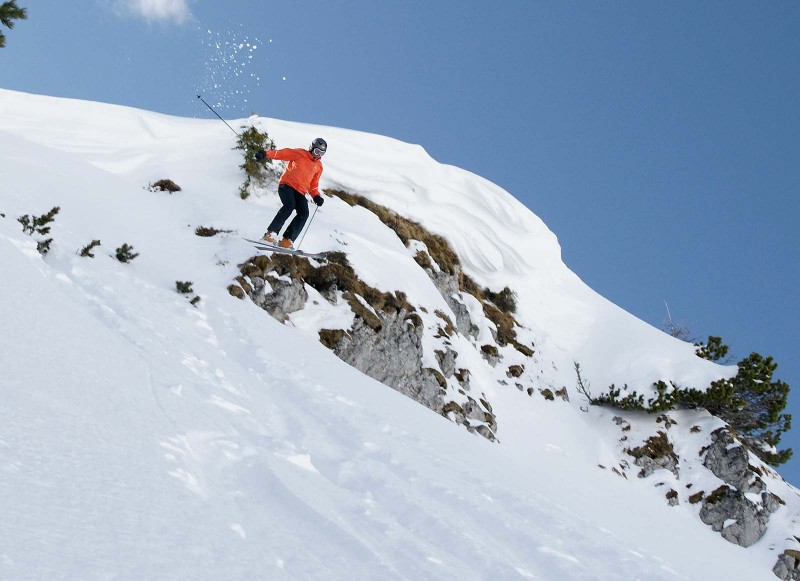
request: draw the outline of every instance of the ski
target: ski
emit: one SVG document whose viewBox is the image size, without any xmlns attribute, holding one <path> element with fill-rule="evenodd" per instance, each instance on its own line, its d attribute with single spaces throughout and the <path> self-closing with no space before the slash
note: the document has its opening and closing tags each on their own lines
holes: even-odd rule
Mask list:
<svg viewBox="0 0 800 581">
<path fill-rule="evenodd" d="M 274 245 L 269 244 L 263 240 L 253 240 L 245 238 L 243 239 L 251 243 L 257 249 L 262 251 L 299 256 L 304 258 L 319 259 L 324 258 L 324 253 L 309 253 L 301 250 L 284 248 Z"/>
</svg>

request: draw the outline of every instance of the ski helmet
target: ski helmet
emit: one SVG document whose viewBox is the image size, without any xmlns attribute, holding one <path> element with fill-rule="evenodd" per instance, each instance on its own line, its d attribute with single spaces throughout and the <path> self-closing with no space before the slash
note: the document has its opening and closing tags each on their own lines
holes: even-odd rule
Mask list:
<svg viewBox="0 0 800 581">
<path fill-rule="evenodd" d="M 325 140 L 321 138 L 315 138 L 309 148 L 310 152 L 318 157 L 322 157 L 325 153 L 327 149 L 327 144 Z"/>
</svg>

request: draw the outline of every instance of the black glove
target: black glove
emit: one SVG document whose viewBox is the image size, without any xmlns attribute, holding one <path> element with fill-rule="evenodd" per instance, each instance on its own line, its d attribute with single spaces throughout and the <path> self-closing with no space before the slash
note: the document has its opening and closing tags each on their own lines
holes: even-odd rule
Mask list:
<svg viewBox="0 0 800 581">
<path fill-rule="evenodd" d="M 264 150 L 259 150 L 255 155 L 255 159 L 258 161 L 265 159 L 266 155 L 266 151 Z"/>
<path fill-rule="evenodd" d="M 320 195 L 313 197 L 313 199 L 314 203 L 318 206 L 322 206 L 324 202 L 324 198 Z"/>
</svg>

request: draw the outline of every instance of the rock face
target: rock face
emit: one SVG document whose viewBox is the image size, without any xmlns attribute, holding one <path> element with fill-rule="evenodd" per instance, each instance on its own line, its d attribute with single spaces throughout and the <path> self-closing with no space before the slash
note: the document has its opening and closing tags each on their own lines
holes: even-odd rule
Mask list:
<svg viewBox="0 0 800 581">
<path fill-rule="evenodd" d="M 456 328 L 461 335 L 477 338 L 479 330 L 470 318 L 469 311 L 465 304 L 457 298 L 461 295 L 458 282 L 460 267 L 457 267 L 455 274 L 448 274 L 441 270 L 437 271 L 432 268 L 424 268 L 425 271 L 456 317 Z"/>
<path fill-rule="evenodd" d="M 239 267 L 242 273 L 232 291 L 240 290 L 278 321 L 285 322 L 290 314 L 304 308 L 309 296 L 305 285 L 311 285 L 328 301 L 335 305 L 338 293 L 345 298 L 353 311 L 354 321 L 350 329 L 324 329 L 320 331 L 320 341 L 329 348 L 342 360 L 371 377 L 492 441 L 496 439 L 497 423 L 488 401 L 468 395 L 471 390 L 468 370 L 455 368 L 458 355 L 450 346 L 449 338 L 458 331 L 446 314 L 435 310 L 438 332 L 428 329 L 428 333 L 437 333 L 433 338 L 425 336 L 426 328 L 416 308 L 408 303 L 402 293 L 382 293 L 363 284 L 345 261 L 315 267 L 309 262 L 289 262 L 284 259 L 268 259 L 262 256 L 251 260 Z M 431 271 L 430 274 L 459 315 L 457 326 L 476 336 L 479 329 L 471 320 L 457 287 L 457 276 Z M 423 344 L 438 339 L 440 347 L 434 351 L 435 367 L 426 367 L 422 361 L 430 361 L 430 353 L 425 354 Z M 373 300 L 369 305 L 366 296 Z"/>
<path fill-rule="evenodd" d="M 288 314 L 303 309 L 308 298 L 308 294 L 302 281 L 296 280 L 289 280 L 268 275 L 266 278 L 253 277 L 252 291 L 249 293 L 253 302 L 266 311 L 274 318 L 283 323 L 286 319 Z"/>
<path fill-rule="evenodd" d="M 726 484 L 713 492 L 704 500 L 700 512 L 701 520 L 723 536 L 726 540 L 744 547 L 749 547 L 760 539 L 766 530 L 771 513 L 776 511 L 781 501 L 778 497 L 766 492 L 766 485 L 759 475 L 754 471 L 749 462 L 749 454 L 745 447 L 726 429 L 719 429 L 712 433 L 712 443 L 706 450 L 703 465 Z M 756 503 L 745 495 L 761 494 L 761 502 Z"/>
<path fill-rule="evenodd" d="M 774 574 L 783 581 L 800 581 L 800 551 L 792 550 L 786 550 L 779 558 L 773 569 Z"/>
<path fill-rule="evenodd" d="M 369 376 L 399 391 L 435 411 L 441 411 L 444 405 L 444 388 L 431 370 L 420 370 L 423 355 L 422 346 L 422 329 L 407 317 L 411 314 L 401 310 L 395 314 L 380 313 L 381 327 L 376 331 L 358 316 L 349 333 L 344 333 L 332 349 L 338 357 Z"/>
<path fill-rule="evenodd" d="M 760 506 L 748 499 L 745 494 L 728 486 L 722 486 L 705 499 L 699 515 L 702 521 L 723 536 L 729 542 L 745 547 L 749 547 L 760 539 L 766 530 L 770 512 L 764 504 Z"/>
<path fill-rule="evenodd" d="M 761 478 L 750 469 L 749 455 L 744 446 L 737 442 L 729 431 L 722 429 L 716 431 L 711 435 L 714 439 L 712 444 L 707 450 L 704 460 L 704 465 L 716 476 L 734 488 L 743 493 L 761 494 L 765 489 L 765 484 Z"/>
</svg>

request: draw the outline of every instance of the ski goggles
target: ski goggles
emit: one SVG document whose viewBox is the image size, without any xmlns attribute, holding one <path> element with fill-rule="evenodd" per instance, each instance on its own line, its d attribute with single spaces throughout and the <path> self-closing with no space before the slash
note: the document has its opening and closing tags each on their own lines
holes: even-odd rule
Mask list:
<svg viewBox="0 0 800 581">
<path fill-rule="evenodd" d="M 325 154 L 325 150 L 316 147 L 312 149 L 312 154 L 316 157 L 320 157 L 320 158 Z"/>
</svg>

